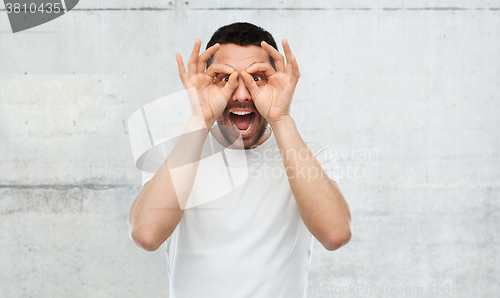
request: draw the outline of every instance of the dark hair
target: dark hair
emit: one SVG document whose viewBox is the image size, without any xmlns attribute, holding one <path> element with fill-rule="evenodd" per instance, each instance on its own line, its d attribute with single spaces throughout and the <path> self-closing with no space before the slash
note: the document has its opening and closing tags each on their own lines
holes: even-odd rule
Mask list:
<svg viewBox="0 0 500 298">
<path fill-rule="evenodd" d="M 207 49 L 217 43 L 222 44 L 235 44 L 241 46 L 255 45 L 260 47 L 262 41 L 266 41 L 271 46 L 278 50 L 276 43 L 272 35 L 267 31 L 262 28 L 250 23 L 244 22 L 238 22 L 218 28 L 215 32 L 206 46 Z M 213 56 L 206 61 L 206 69 L 213 63 Z M 276 69 L 274 60 L 270 55 L 271 66 Z"/>
</svg>

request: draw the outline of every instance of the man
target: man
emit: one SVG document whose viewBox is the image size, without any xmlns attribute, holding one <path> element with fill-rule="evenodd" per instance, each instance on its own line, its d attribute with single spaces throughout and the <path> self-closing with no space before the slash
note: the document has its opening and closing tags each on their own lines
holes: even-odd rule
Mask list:
<svg viewBox="0 0 500 298">
<path fill-rule="evenodd" d="M 271 34 L 259 27 L 248 23 L 235 23 L 218 29 L 208 43 L 206 51 L 199 56 L 201 41 L 196 39 L 186 70 L 181 56 L 176 53 L 179 75 L 193 105 L 193 114 L 186 125 L 186 133 L 170 152 L 164 164 L 166 170 L 155 173 L 143 172 L 143 188 L 131 207 L 129 217 L 131 237 L 137 245 L 149 251 L 155 250 L 165 241 L 170 283 L 170 297 L 304 297 L 314 237 L 328 250 L 335 250 L 347 243 L 351 236 L 349 209 L 336 181 L 335 161 L 326 147 L 303 141 L 289 112 L 294 91 L 300 75 L 297 62 L 286 39 L 282 43 L 286 59 L 279 52 Z M 197 173 L 199 164 L 195 162 L 178 172 L 179 159 L 194 161 L 199 160 L 203 146 L 208 142 L 223 147 L 228 155 L 244 150 L 248 157 L 251 173 L 241 186 L 213 201 L 187 209 L 187 200 L 194 196 L 203 197 L 203 192 L 190 193 L 196 180 L 207 181 L 209 185 L 218 182 L 217 178 L 227 174 L 223 170 L 205 174 Z"/>
</svg>

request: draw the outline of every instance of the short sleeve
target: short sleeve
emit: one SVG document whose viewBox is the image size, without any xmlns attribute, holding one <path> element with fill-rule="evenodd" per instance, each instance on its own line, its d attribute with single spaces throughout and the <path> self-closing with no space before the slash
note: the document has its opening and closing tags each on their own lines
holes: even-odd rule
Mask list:
<svg viewBox="0 0 500 298">
<path fill-rule="evenodd" d="M 142 171 L 142 186 L 143 186 L 154 177 L 157 171 L 161 169 L 161 171 L 165 171 L 165 161 L 170 154 L 174 149 L 182 137 L 189 134 L 185 134 L 168 140 L 161 141 L 156 145 L 147 151 L 144 155 L 142 162 L 142 167 L 140 168 Z M 203 146 L 201 154 L 202 154 L 201 158 L 204 158 L 204 154 L 209 154 L 208 152 L 213 152 L 210 150 L 213 146 L 209 146 L 206 139 Z M 195 131 L 195 133 L 191 136 L 198 137 L 198 133 L 203 130 Z M 181 159 L 180 163 L 188 161 Z M 212 153 L 206 156 L 210 156 Z"/>
<path fill-rule="evenodd" d="M 152 179 L 156 173 L 155 169 L 160 169 L 163 165 L 166 159 L 170 154 L 173 150 L 178 141 L 179 137 L 175 139 L 173 139 L 161 142 L 150 149 L 146 152 L 143 160 L 141 169 L 142 171 L 142 186 Z"/>
<path fill-rule="evenodd" d="M 149 181 L 153 178 L 156 173 L 157 172 L 150 172 L 142 171 L 142 187 Z"/>
<path fill-rule="evenodd" d="M 322 168 L 329 178 L 333 180 L 340 186 L 339 177 L 339 169 L 335 158 L 331 150 L 328 146 L 315 143 L 307 143 L 308 148 L 310 149 L 313 155 Z"/>
</svg>

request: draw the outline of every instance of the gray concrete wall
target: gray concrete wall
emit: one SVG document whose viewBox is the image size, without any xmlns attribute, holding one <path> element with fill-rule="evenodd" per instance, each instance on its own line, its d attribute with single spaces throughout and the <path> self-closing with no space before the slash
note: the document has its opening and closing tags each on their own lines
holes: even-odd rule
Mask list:
<svg viewBox="0 0 500 298">
<path fill-rule="evenodd" d="M 204 47 L 215 29 L 235 21 L 248 21 L 266 28 L 278 41 L 287 38 L 297 58 L 302 75 L 295 94 L 292 112 L 305 139 L 326 142 L 333 148 L 343 172 L 341 187 L 352 209 L 354 234 L 348 246 L 329 253 L 316 242 L 310 274 L 309 297 L 403 297 L 498 297 L 500 290 L 499 224 L 500 218 L 500 1 L 159 1 L 145 0 L 105 1 L 87 0 L 66 15 L 29 31 L 12 34 L 5 11 L 0 11 L 0 227 L 0 297 L 169 297 L 163 248 L 151 254 L 136 247 L 128 237 L 127 210 L 140 189 L 140 171 L 134 168 L 127 132 L 127 118 L 142 105 L 183 88 L 176 74 L 175 51 L 187 57 L 196 37 L 201 39 Z M 422 293 L 403 294 L 421 289 Z"/>
</svg>

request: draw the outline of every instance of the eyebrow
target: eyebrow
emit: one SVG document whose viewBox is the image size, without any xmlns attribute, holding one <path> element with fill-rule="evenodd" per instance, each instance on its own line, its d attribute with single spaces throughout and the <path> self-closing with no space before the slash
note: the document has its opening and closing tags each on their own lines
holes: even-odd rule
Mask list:
<svg viewBox="0 0 500 298">
<path fill-rule="evenodd" d="M 246 69 L 254 64 L 259 63 L 265 63 L 267 62 L 257 61 L 255 62 L 254 62 L 246 67 L 245 69 Z M 234 69 L 235 67 L 232 66 L 228 64 L 224 64 L 228 66 L 229 66 Z"/>
</svg>

